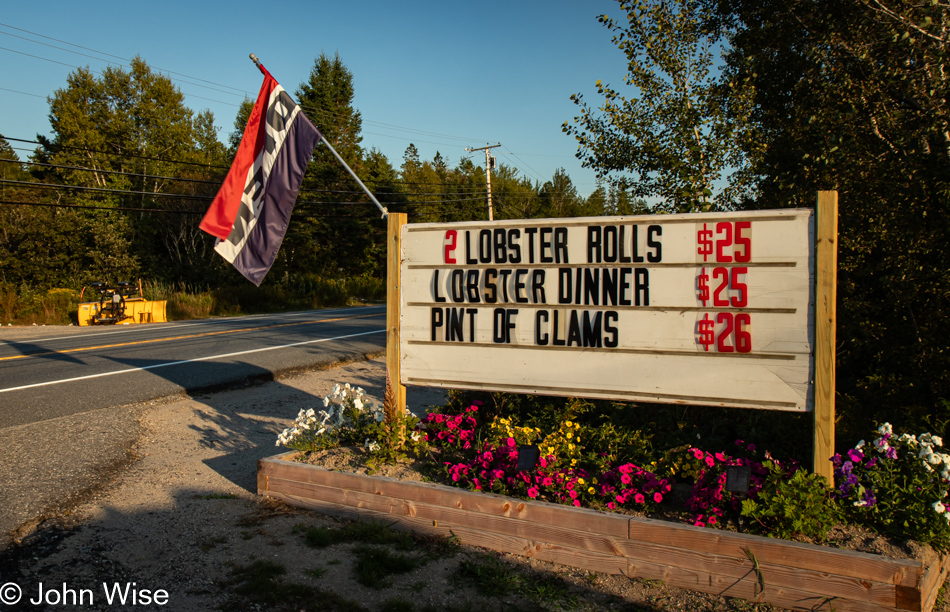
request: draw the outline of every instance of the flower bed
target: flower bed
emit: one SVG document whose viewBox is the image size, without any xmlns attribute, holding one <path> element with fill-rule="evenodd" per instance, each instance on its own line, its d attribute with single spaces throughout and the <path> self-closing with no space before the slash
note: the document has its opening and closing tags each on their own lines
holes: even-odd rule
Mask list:
<svg viewBox="0 0 950 612">
<path fill-rule="evenodd" d="M 574 398 L 558 405 L 534 396 L 492 397 L 492 407 L 459 395 L 442 409 L 428 412 L 421 420 L 405 409 L 397 410 L 390 384 L 382 407 L 365 402 L 363 389 L 337 386 L 324 400 L 324 411 L 301 410 L 293 426 L 280 434 L 276 445 L 309 452 L 359 446 L 370 474 L 416 456 L 421 473 L 449 488 L 415 490 L 342 479 L 326 468 L 317 476 L 287 471 L 283 460 L 272 484 L 269 471 L 260 488 L 298 504 L 344 515 L 396 516 L 408 528 L 445 532 L 445 522 L 465 542 L 599 571 L 661 579 L 677 586 L 811 610 L 832 601 L 834 609 L 930 609 L 947 571 L 943 555 L 950 549 L 950 514 L 945 503 L 950 487 L 950 454 L 941 453 L 942 439 L 929 433 L 896 435 L 888 422 L 877 428 L 873 444 L 860 443 L 843 455 L 833 456 L 835 489 L 825 479 L 802 468 L 794 456 L 781 460 L 738 438 L 730 451 L 709 452 L 681 439 L 658 448 L 638 428 L 613 423 L 624 418 L 616 406 L 599 406 Z M 863 548 L 885 554 L 848 558 L 854 553 L 824 545 L 803 554 L 800 541 L 829 543 L 830 532 L 850 527 L 888 536 L 897 549 Z M 679 524 L 630 516 L 691 521 L 693 532 Z M 903 560 L 901 548 L 910 551 L 915 560 Z M 520 514 L 532 508 L 528 524 Z M 599 526 L 574 528 L 578 521 Z M 717 448 L 730 444 L 720 436 Z"/>
<path fill-rule="evenodd" d="M 897 559 L 819 546 L 630 516 L 437 485 L 335 471 L 293 461 L 295 451 L 260 460 L 258 470 L 258 493 L 284 500 L 288 504 L 346 518 L 375 518 L 420 532 L 456 536 L 464 543 L 600 572 L 661 580 L 674 586 L 799 610 L 880 611 L 908 610 L 929 612 L 950 567 L 950 557 L 936 555 L 926 560 Z"/>
</svg>

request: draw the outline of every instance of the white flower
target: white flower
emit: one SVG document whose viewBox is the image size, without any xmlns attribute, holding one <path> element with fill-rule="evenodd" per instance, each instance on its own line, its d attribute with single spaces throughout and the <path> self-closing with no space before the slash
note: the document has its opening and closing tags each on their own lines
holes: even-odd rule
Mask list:
<svg viewBox="0 0 950 612">
<path fill-rule="evenodd" d="M 378 422 L 382 422 L 383 421 L 385 417 L 383 413 L 381 412 L 376 412 L 375 416 L 375 420 Z"/>
<path fill-rule="evenodd" d="M 344 387 L 346 390 L 350 390 L 351 388 L 351 387 L 350 383 L 345 383 Z"/>
<path fill-rule="evenodd" d="M 312 418 L 315 417 L 315 413 L 316 414 L 313 408 L 311 408 L 306 411 L 306 415 L 308 418 Z"/>
<path fill-rule="evenodd" d="M 899 441 L 911 445 L 916 445 L 918 441 L 917 442 L 917 437 L 906 433 L 899 436 Z"/>
<path fill-rule="evenodd" d="M 941 514 L 945 512 L 946 508 L 944 504 L 940 501 L 937 501 L 932 504 L 933 509 L 938 513 Z"/>
<path fill-rule="evenodd" d="M 854 506 L 861 507 L 866 506 L 868 502 L 865 500 L 859 500 L 854 502 L 853 503 Z"/>
<path fill-rule="evenodd" d="M 873 444 L 876 449 L 881 453 L 885 453 L 890 447 L 887 441 L 883 437 L 874 440 Z"/>
<path fill-rule="evenodd" d="M 378 443 L 368 438 L 364 442 L 364 447 L 371 451 L 376 451 L 379 447 Z"/>
<path fill-rule="evenodd" d="M 862 439 L 856 444 L 854 448 L 857 450 L 858 450 L 862 449 L 865 445 L 865 440 Z"/>
<path fill-rule="evenodd" d="M 886 422 L 878 428 L 877 432 L 883 435 L 888 434 L 893 434 L 893 429 L 891 424 Z"/>
<path fill-rule="evenodd" d="M 332 390 L 332 395 L 335 396 L 339 395 L 341 388 L 340 384 L 335 384 Z"/>
<path fill-rule="evenodd" d="M 942 438 L 939 436 L 932 436 L 932 441 L 935 446 L 943 446 L 942 442 Z"/>
<path fill-rule="evenodd" d="M 330 406 L 331 400 L 330 396 L 329 395 L 324 397 L 324 406 L 325 408 Z"/>
<path fill-rule="evenodd" d="M 362 400 L 358 397 L 352 401 L 355 408 L 359 411 L 362 411 L 364 406 Z"/>
<path fill-rule="evenodd" d="M 417 442 L 421 439 L 422 435 L 421 432 L 415 431 L 410 436 L 413 442 Z"/>
</svg>

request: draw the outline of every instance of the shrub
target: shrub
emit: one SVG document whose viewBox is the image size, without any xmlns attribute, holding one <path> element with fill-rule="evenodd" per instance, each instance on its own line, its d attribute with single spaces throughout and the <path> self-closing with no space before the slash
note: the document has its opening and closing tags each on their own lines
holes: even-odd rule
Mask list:
<svg viewBox="0 0 950 612">
<path fill-rule="evenodd" d="M 837 494 L 849 519 L 874 530 L 904 539 L 910 538 L 944 550 L 950 547 L 950 514 L 945 506 L 950 485 L 950 455 L 939 452 L 943 442 L 940 437 L 925 433 L 916 436 L 905 433 L 896 437 L 889 422 L 877 428 L 877 438 L 868 446 L 863 440 L 843 455 L 838 453 L 833 457 Z"/>
<path fill-rule="evenodd" d="M 761 488 L 754 498 L 742 500 L 741 515 L 752 519 L 752 531 L 772 537 L 787 539 L 800 535 L 820 540 L 824 539 L 833 526 L 841 520 L 841 513 L 835 499 L 827 488 L 824 478 L 816 474 L 810 474 L 802 469 L 795 469 L 789 476 L 789 470 L 775 461 L 766 461 L 765 465 L 769 472 Z"/>
</svg>

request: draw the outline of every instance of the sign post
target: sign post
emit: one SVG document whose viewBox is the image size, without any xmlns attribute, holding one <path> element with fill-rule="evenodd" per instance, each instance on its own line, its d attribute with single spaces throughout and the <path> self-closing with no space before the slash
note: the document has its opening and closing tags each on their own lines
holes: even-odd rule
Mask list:
<svg viewBox="0 0 950 612">
<path fill-rule="evenodd" d="M 388 217 L 387 262 L 387 375 L 395 394 L 397 414 L 401 415 L 405 413 L 406 407 L 406 386 L 401 382 L 400 337 L 400 308 L 401 279 L 400 266 L 402 236 L 401 231 L 407 220 L 407 215 L 403 213 L 389 213 Z"/>
<path fill-rule="evenodd" d="M 835 452 L 834 444 L 835 434 L 835 372 L 836 350 L 836 290 L 838 199 L 836 191 L 823 191 L 818 193 L 817 206 L 816 264 L 815 368 L 814 455 L 814 472 L 825 477 L 828 483 L 833 483 L 833 466 L 831 459 Z"/>
</svg>

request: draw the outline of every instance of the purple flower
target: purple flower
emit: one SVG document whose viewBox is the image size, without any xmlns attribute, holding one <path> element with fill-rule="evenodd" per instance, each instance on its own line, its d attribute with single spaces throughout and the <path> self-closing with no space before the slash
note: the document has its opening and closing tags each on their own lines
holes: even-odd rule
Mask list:
<svg viewBox="0 0 950 612">
<path fill-rule="evenodd" d="M 848 455 L 852 462 L 859 463 L 864 457 L 863 452 L 862 454 L 859 450 L 853 449 L 848 450 Z"/>
<path fill-rule="evenodd" d="M 892 459 L 896 459 L 897 457 L 897 453 L 895 448 L 893 447 L 889 447 L 886 452 L 886 454 L 887 458 Z"/>
</svg>

